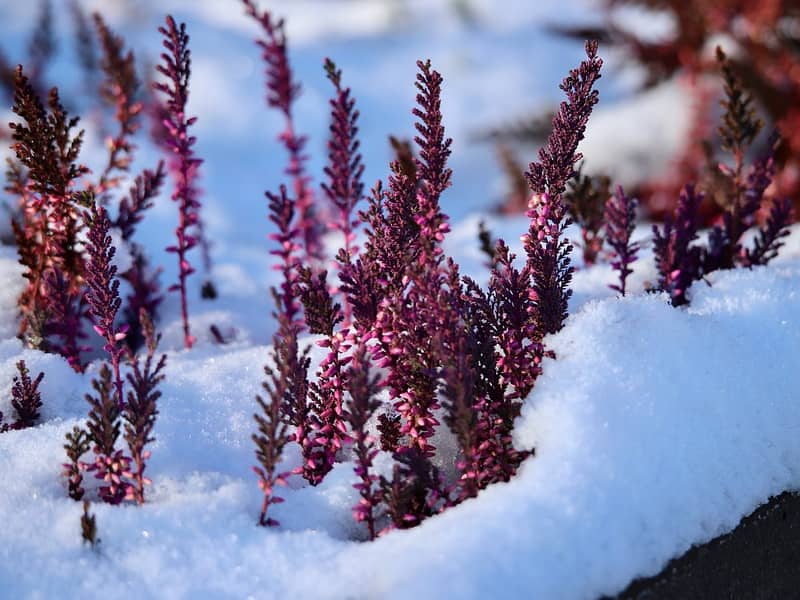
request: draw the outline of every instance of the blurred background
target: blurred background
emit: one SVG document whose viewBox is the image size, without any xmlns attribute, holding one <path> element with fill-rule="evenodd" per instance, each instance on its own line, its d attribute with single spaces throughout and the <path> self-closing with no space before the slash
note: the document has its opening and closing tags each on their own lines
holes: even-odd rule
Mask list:
<svg viewBox="0 0 800 600">
<path fill-rule="evenodd" d="M 784 168 L 778 182 L 782 192 L 796 191 L 800 123 L 800 9 L 794 0 L 357 0 L 263 0 L 259 5 L 286 19 L 290 63 L 303 90 L 294 115 L 297 131 L 308 136 L 309 169 L 316 185 L 322 181 L 331 89 L 321 65 L 327 56 L 335 60 L 358 103 L 367 186 L 384 177 L 393 154 L 389 136 L 408 141 L 413 135 L 415 60 L 429 58 L 444 77 L 443 112 L 448 134 L 453 138 L 453 186 L 443 198 L 444 210 L 456 221 L 487 213 L 521 213 L 528 195 L 522 174 L 549 132 L 550 118 L 561 99 L 559 81 L 582 59 L 584 38 L 599 38 L 606 65 L 600 87 L 600 100 L 581 148 L 585 155 L 584 173 L 602 174 L 639 195 L 649 218 L 660 218 L 672 205 L 683 182 L 711 178 L 717 161 L 715 136 L 722 85 L 713 51 L 719 43 L 726 49 L 737 72 L 755 98 L 764 120 L 790 134 L 778 154 Z M 189 113 L 199 117 L 194 129 L 201 166 L 203 215 L 218 278 L 247 297 L 259 292 L 269 279 L 265 189 L 275 190 L 284 179 L 285 151 L 275 139 L 284 126 L 280 116 L 266 107 L 264 68 L 254 40 L 260 33 L 237 0 L 1 0 L 0 57 L 3 151 L 8 156 L 6 123 L 13 120 L 9 72 L 21 62 L 42 91 L 57 85 L 70 113 L 81 115 L 87 138 L 81 161 L 98 170 L 107 156 L 103 144 L 114 112 L 99 99 L 98 49 L 90 16 L 98 10 L 136 56 L 145 103 L 162 42 L 157 30 L 167 13 L 187 23 L 192 54 Z M 143 227 L 144 242 L 155 249 L 171 244 L 177 213 L 165 192 Z M 146 123 L 140 132 L 132 175 L 155 165 L 161 154 L 148 138 Z M 165 265 L 164 281 L 175 279 L 174 261 L 156 254 L 153 261 Z"/>
</svg>

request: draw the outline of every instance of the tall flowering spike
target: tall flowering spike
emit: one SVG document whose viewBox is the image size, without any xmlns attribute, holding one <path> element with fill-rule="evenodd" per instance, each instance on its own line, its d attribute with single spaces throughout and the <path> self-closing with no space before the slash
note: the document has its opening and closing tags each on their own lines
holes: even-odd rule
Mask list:
<svg viewBox="0 0 800 600">
<path fill-rule="evenodd" d="M 154 325 L 147 313 L 142 310 L 139 319 L 141 323 L 147 351 L 144 362 L 138 356 L 129 351 L 128 358 L 132 371 L 126 376 L 130 387 L 127 401 L 122 416 L 125 421 L 124 436 L 128 446 L 134 470 L 132 474 L 133 485 L 129 489 L 131 499 L 142 505 L 145 501 L 144 487 L 151 482 L 143 475 L 151 452 L 145 450 L 145 446 L 154 440 L 152 433 L 158 412 L 157 402 L 161 395 L 158 387 L 165 377 L 163 371 L 166 365 L 166 354 L 162 354 L 156 361 L 156 353 L 160 335 L 156 335 Z"/>
<path fill-rule="evenodd" d="M 114 171 L 127 172 L 133 157 L 134 146 L 130 139 L 139 129 L 139 119 L 144 105 L 136 99 L 140 83 L 136 73 L 134 54 L 129 50 L 124 52 L 124 40 L 111 31 L 99 13 L 94 13 L 93 17 L 98 39 L 102 50 L 100 65 L 105 77 L 100 90 L 101 95 L 106 102 L 114 106 L 116 110 L 115 118 L 117 125 L 117 132 L 106 141 L 109 155 L 106 165 L 99 178 L 97 189 L 98 196 L 103 200 L 107 200 L 106 191 L 120 182 L 112 176 Z"/>
<path fill-rule="evenodd" d="M 636 259 L 641 246 L 636 242 L 631 242 L 631 237 L 635 228 L 636 212 L 638 201 L 626 195 L 622 187 L 619 185 L 614 195 L 607 200 L 605 206 L 606 240 L 612 249 L 613 253 L 612 267 L 619 272 L 620 284 L 610 284 L 610 288 L 625 296 L 627 277 L 633 272 L 630 266 Z"/>
<path fill-rule="evenodd" d="M 784 238 L 790 234 L 789 227 L 793 220 L 793 204 L 790 198 L 785 198 L 774 201 L 765 223 L 759 232 L 752 250 L 747 249 L 742 263 L 747 266 L 764 265 L 777 256 L 779 250 L 784 244 Z"/>
<path fill-rule="evenodd" d="M 432 68 L 430 60 L 425 62 L 417 61 L 419 71 L 415 85 L 419 92 L 416 98 L 418 106 L 412 110 L 418 121 L 414 124 L 418 134 L 414 139 L 419 148 L 420 158 L 416 160 L 417 171 L 421 186 L 418 196 L 419 210 L 415 218 L 420 230 L 420 239 L 421 253 L 419 257 L 420 264 L 428 259 L 427 255 L 432 252 L 441 253 L 439 245 L 449 230 L 446 217 L 440 210 L 439 201 L 442 193 L 450 184 L 452 172 L 446 165 L 451 152 L 452 139 L 445 137 L 445 130 L 442 122 L 441 99 L 442 76 Z"/>
<path fill-rule="evenodd" d="M 282 273 L 279 289 L 271 288 L 277 310 L 272 314 L 278 322 L 278 330 L 273 338 L 272 357 L 273 366 L 265 366 L 266 379 L 263 384 L 265 395 L 255 397 L 262 411 L 253 415 L 259 430 L 252 437 L 256 447 L 257 466 L 253 468 L 264 496 L 258 523 L 263 526 L 275 526 L 279 523 L 267 515 L 269 507 L 284 500 L 273 493 L 275 485 L 283 485 L 290 472 L 277 472 L 284 446 L 291 441 L 298 443 L 305 456 L 309 456 L 312 445 L 309 433 L 312 417 L 308 401 L 308 372 L 310 361 L 306 352 L 299 352 L 298 336 L 302 329 L 299 303 L 297 245 L 298 229 L 294 226 L 295 204 L 288 196 L 286 188 L 282 185 L 278 194 L 266 193 L 269 203 L 269 218 L 278 230 L 269 236 L 278 246 L 269 252 L 279 259 L 279 264 L 274 267 Z M 295 427 L 295 433 L 289 433 L 289 424 Z"/>
<path fill-rule="evenodd" d="M 377 440 L 368 432 L 367 424 L 380 406 L 380 401 L 376 397 L 380 390 L 379 375 L 370 374 L 370 359 L 366 343 L 362 341 L 356 346 L 347 369 L 347 379 L 350 396 L 347 406 L 347 421 L 352 431 L 355 465 L 354 470 L 359 480 L 353 487 L 359 492 L 359 502 L 353 509 L 354 520 L 366 524 L 370 540 L 374 539 L 376 535 L 375 521 L 377 516 L 376 510 L 381 500 L 381 494 L 377 484 L 379 477 L 372 472 L 373 462 L 378 452 Z"/>
<path fill-rule="evenodd" d="M 273 492 L 276 485 L 284 485 L 291 472 L 279 472 L 278 468 L 284 448 L 294 437 L 288 432 L 287 417 L 287 403 L 291 401 L 295 365 L 286 360 L 297 354 L 296 340 L 292 348 L 293 337 L 282 337 L 280 332 L 273 339 L 273 348 L 272 355 L 275 366 L 264 366 L 267 378 L 262 385 L 266 396 L 257 395 L 256 400 L 262 411 L 253 415 L 259 431 L 251 436 L 256 446 L 256 458 L 259 465 L 252 468 L 258 477 L 260 490 L 264 494 L 258 523 L 262 526 L 276 526 L 280 523 L 268 516 L 268 510 L 271 505 L 284 501 Z M 291 325 L 284 314 L 280 314 L 279 321 L 284 335 Z"/>
<path fill-rule="evenodd" d="M 189 38 L 184 22 L 179 27 L 172 17 L 168 15 L 165 27 L 160 27 L 159 31 L 164 37 L 163 45 L 167 52 L 161 54 L 162 63 L 156 69 L 167 78 L 167 83 L 153 83 L 154 89 L 163 93 L 166 98 L 164 119 L 163 124 L 167 134 L 164 143 L 171 153 L 169 164 L 176 185 L 171 198 L 178 203 L 179 223 L 176 232 L 177 243 L 167 248 L 168 252 L 175 253 L 178 259 L 179 275 L 178 283 L 171 286 L 168 291 L 178 291 L 180 295 L 185 347 L 190 349 L 196 340 L 190 331 L 186 283 L 187 279 L 194 271 L 186 256 L 198 243 L 199 212 L 201 205 L 198 198 L 199 194 L 196 185 L 201 160 L 195 157 L 193 149 L 197 139 L 189 134 L 189 127 L 195 123 L 196 117 L 187 118 L 186 111 L 191 62 L 190 51 L 188 47 Z"/>
<path fill-rule="evenodd" d="M 263 37 L 255 42 L 262 50 L 262 57 L 266 65 L 267 105 L 281 112 L 285 120 L 285 128 L 279 137 L 289 155 L 289 163 L 285 172 L 292 179 L 292 193 L 296 206 L 298 218 L 297 224 L 303 244 L 303 262 L 307 264 L 315 264 L 322 260 L 323 254 L 320 223 L 315 213 L 314 198 L 305 164 L 309 158 L 303 153 L 308 137 L 296 134 L 293 113 L 293 106 L 301 91 L 300 85 L 294 81 L 288 58 L 286 38 L 283 19 L 274 19 L 269 11 L 260 12 L 253 0 L 242 0 L 247 15 L 257 21 L 262 29 Z"/>
<path fill-rule="evenodd" d="M 541 195 L 548 194 L 554 203 L 559 203 L 569 180 L 574 176 L 574 166 L 583 156 L 577 152 L 578 143 L 583 139 L 587 123 L 593 108 L 598 103 L 598 92 L 593 87 L 601 76 L 600 72 L 603 62 L 597 55 L 598 41 L 587 41 L 585 46 L 587 57 L 577 69 L 573 69 L 560 85 L 560 89 L 566 93 L 567 100 L 561 103 L 560 107 L 553 120 L 553 129 L 548 139 L 547 145 L 539 151 L 539 162 L 530 163 L 526 176 L 534 193 Z"/>
<path fill-rule="evenodd" d="M 309 268 L 302 266 L 299 270 L 299 295 L 304 308 L 305 321 L 310 333 L 332 336 L 335 328 L 343 319 L 340 305 L 334 302 L 327 285 L 327 271 L 315 273 Z"/>
<path fill-rule="evenodd" d="M 687 291 L 691 283 L 702 276 L 701 248 L 690 245 L 697 237 L 699 207 L 704 194 L 696 192 L 693 186 L 687 184 L 682 192 L 674 214 L 671 218 L 667 218 L 662 228 L 653 225 L 653 242 L 657 268 L 659 272 L 659 288 L 669 294 L 674 306 L 679 306 L 688 303 Z"/>
<path fill-rule="evenodd" d="M 131 459 L 115 448 L 120 432 L 120 409 L 113 390 L 112 373 L 107 364 L 103 362 L 98 377 L 91 382 L 96 394 L 86 394 L 85 398 L 90 405 L 89 419 L 87 425 L 95 456 L 95 461 L 85 469 L 95 473 L 95 477 L 105 483 L 99 489 L 100 497 L 107 503 L 118 504 L 131 495 L 129 479 L 132 475 L 130 468 Z"/>
<path fill-rule="evenodd" d="M 603 62 L 597 55 L 597 41 L 588 41 L 586 45 L 587 58 L 565 78 L 560 86 L 567 96 L 553 120 L 553 129 L 546 146 L 539 151 L 539 162 L 531 163 L 526 176 L 534 193 L 527 214 L 531 219 L 531 225 L 523 240 L 533 280 L 533 289 L 536 295 L 538 325 L 541 335 L 559 332 L 568 313 L 568 302 L 571 292 L 568 287 L 572 277 L 569 255 L 572 247 L 562 234 L 570 222 L 562 197 L 568 181 L 574 176 L 576 163 L 581 157 L 576 148 L 583 138 L 587 122 L 594 106 L 598 100 L 598 92 L 593 88 L 599 78 Z"/>
<path fill-rule="evenodd" d="M 342 233 L 344 256 L 350 257 L 358 253 L 358 248 L 354 243 L 356 235 L 355 231 L 360 221 L 354 214 L 355 208 L 364 196 L 364 186 L 361 180 L 364 171 L 364 167 L 359 149 L 360 143 L 357 138 L 359 112 L 355 108 L 355 101 L 351 96 L 350 88 L 343 88 L 341 82 L 341 72 L 330 59 L 326 59 L 325 68 L 328 77 L 335 89 L 335 97 L 330 100 L 331 110 L 330 136 L 328 143 L 328 164 L 324 170 L 329 182 L 321 184 L 323 191 L 336 210 L 336 219 L 331 224 L 331 228 Z M 345 325 L 350 325 L 352 309 L 345 297 L 344 310 Z"/>
<path fill-rule="evenodd" d="M 726 193 L 720 203 L 724 211 L 721 225 L 714 226 L 709 239 L 709 252 L 705 258 L 704 270 L 708 272 L 717 269 L 730 269 L 740 262 L 745 253 L 741 243 L 741 237 L 754 223 L 765 191 L 772 181 L 775 171 L 773 156 L 778 140 L 777 134 L 773 134 L 768 155 L 746 170 L 746 153 L 763 127 L 763 123 L 757 116 L 752 97 L 747 95 L 723 51 L 718 46 L 717 57 L 723 75 L 725 99 L 721 103 L 724 111 L 718 132 L 722 140 L 722 149 L 733 156 L 733 165 L 722 162 L 717 166 L 726 183 Z"/>
<path fill-rule="evenodd" d="M 94 322 L 94 329 L 105 341 L 104 349 L 109 355 L 113 369 L 116 398 L 120 408 L 124 405 L 123 382 L 120 372 L 120 363 L 125 350 L 122 343 L 126 337 L 128 326 L 116 327 L 115 321 L 121 305 L 117 268 L 113 263 L 115 252 L 109 232 L 111 224 L 105 208 L 97 204 L 93 204 L 91 211 L 85 214 L 85 218 L 89 224 L 87 251 L 88 257 L 86 278 L 88 287 L 86 295 Z"/>
<path fill-rule="evenodd" d="M 14 376 L 12 390 L 12 405 L 17 415 L 17 420 L 12 427 L 16 429 L 20 429 L 34 426 L 40 417 L 41 401 L 41 395 L 38 388 L 44 377 L 44 373 L 40 372 L 35 379 L 31 380 L 29 371 L 23 359 L 15 363 L 19 374 Z"/>
</svg>

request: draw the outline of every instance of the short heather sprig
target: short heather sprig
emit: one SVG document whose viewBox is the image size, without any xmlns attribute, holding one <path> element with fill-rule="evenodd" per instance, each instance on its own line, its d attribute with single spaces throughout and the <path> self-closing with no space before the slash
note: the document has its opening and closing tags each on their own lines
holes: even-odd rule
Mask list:
<svg viewBox="0 0 800 600">
<path fill-rule="evenodd" d="M 35 379 L 30 379 L 30 373 L 23 359 L 15 363 L 19 374 L 14 376 L 11 393 L 12 397 L 11 403 L 17 415 L 17 420 L 11 427 L 16 430 L 34 426 L 40 418 L 40 410 L 42 406 L 41 395 L 38 388 L 44 377 L 44 373 L 40 372 Z"/>
<path fill-rule="evenodd" d="M 111 224 L 105 208 L 94 203 L 90 211 L 85 214 L 85 218 L 89 225 L 87 252 L 88 256 L 86 277 L 88 288 L 86 296 L 94 322 L 94 329 L 105 341 L 103 348 L 109 356 L 113 370 L 117 401 L 120 409 L 124 406 L 123 382 L 120 372 L 120 364 L 126 348 L 120 343 L 125 340 L 128 328 L 127 324 L 120 327 L 114 325 L 121 303 L 119 295 L 119 281 L 116 276 L 117 268 L 112 262 L 116 252 L 109 234 Z"/>
<path fill-rule="evenodd" d="M 572 247 L 562 234 L 570 222 L 562 196 L 566 190 L 567 182 L 575 175 L 575 165 L 583 156 L 576 150 L 584 135 L 591 112 L 598 99 L 598 92 L 593 88 L 599 78 L 603 61 L 597 55 L 597 41 L 586 42 L 587 58 L 565 78 L 560 86 L 567 96 L 553 119 L 553 129 L 546 146 L 539 151 L 539 161 L 531 163 L 526 176 L 534 194 L 527 215 L 531 220 L 531 225 L 523 240 L 536 294 L 537 319 L 541 335 L 554 333 L 560 330 L 568 312 L 568 302 L 571 292 L 568 288 L 573 272 L 569 257 Z"/>
<path fill-rule="evenodd" d="M 178 26 L 172 16 L 166 18 L 166 27 L 159 27 L 159 31 L 164 37 L 163 45 L 167 51 L 161 54 L 162 64 L 157 66 L 157 71 L 167 78 L 167 83 L 154 83 L 153 88 L 166 96 L 164 125 L 167 134 L 164 144 L 171 154 L 169 166 L 175 180 L 175 188 L 171 198 L 178 203 L 179 223 L 176 232 L 177 243 L 167 248 L 168 252 L 174 253 L 178 256 L 179 282 L 169 287 L 169 291 L 178 291 L 180 295 L 181 310 L 185 347 L 190 349 L 196 340 L 190 331 L 186 283 L 188 277 L 195 272 L 186 255 L 198 244 L 197 231 L 200 207 L 199 194 L 196 185 L 199 167 L 202 161 L 195 156 L 193 148 L 197 140 L 187 132 L 196 121 L 196 117 L 187 118 L 186 109 L 191 62 L 185 23 Z"/>
<path fill-rule="evenodd" d="M 765 265 L 777 256 L 779 249 L 785 244 L 784 239 L 790 234 L 789 227 L 793 220 L 793 204 L 790 198 L 782 198 L 773 202 L 764 226 L 760 229 L 752 250 L 746 249 L 743 262 L 745 266 Z"/>
<path fill-rule="evenodd" d="M 62 473 L 66 478 L 68 483 L 68 493 L 69 497 L 77 501 L 82 499 L 85 491 L 82 485 L 83 481 L 83 472 L 90 466 L 80 460 L 89 450 L 91 446 L 91 439 L 88 433 L 82 427 L 75 426 L 72 431 L 67 433 L 65 437 L 66 441 L 64 448 L 69 462 L 61 464 L 63 468 Z"/>
<path fill-rule="evenodd" d="M 692 185 L 686 185 L 682 191 L 674 214 L 666 219 L 663 228 L 656 225 L 653 226 L 653 241 L 656 264 L 659 274 L 659 288 L 668 293 L 675 307 L 688 303 L 687 292 L 691 283 L 702 276 L 702 250 L 697 246 L 693 246 L 692 242 L 696 240 L 699 223 L 698 211 L 704 196 L 696 191 Z"/>
<path fill-rule="evenodd" d="M 635 227 L 637 200 L 626 195 L 622 187 L 618 186 L 614 195 L 608 198 L 605 204 L 606 241 L 612 249 L 612 268 L 619 272 L 619 284 L 611 284 L 610 288 L 625 296 L 627 277 L 633 272 L 630 266 L 636 259 L 640 246 L 638 242 L 632 242 L 631 237 Z"/>
<path fill-rule="evenodd" d="M 139 317 L 147 351 L 145 360 L 141 361 L 138 355 L 129 352 L 128 358 L 132 371 L 126 375 L 129 385 L 128 398 L 122 414 L 125 421 L 124 436 L 128 446 L 133 467 L 132 478 L 133 484 L 128 488 L 129 498 L 142 505 L 145 501 L 144 488 L 152 482 L 143 475 L 151 453 L 143 448 L 154 440 L 152 433 L 158 413 L 157 403 L 162 394 L 157 388 L 165 377 L 163 371 L 166 365 L 167 355 L 163 354 L 156 361 L 156 351 L 161 336 L 155 334 L 154 323 L 143 309 Z"/>
<path fill-rule="evenodd" d="M 131 459 L 115 448 L 120 432 L 120 409 L 114 393 L 111 370 L 106 363 L 102 364 L 97 378 L 91 382 L 96 395 L 86 394 L 85 398 L 90 405 L 89 419 L 87 425 L 89 436 L 92 442 L 95 459 L 85 470 L 94 472 L 96 478 L 105 482 L 98 490 L 102 500 L 111 504 L 119 504 L 124 500 L 132 496 L 130 479 L 133 475 L 130 470 Z"/>
<path fill-rule="evenodd" d="M 285 171 L 292 181 L 292 191 L 298 216 L 297 226 L 302 240 L 303 264 L 314 265 L 322 260 L 323 254 L 320 223 L 315 214 L 313 193 L 310 186 L 310 178 L 307 173 L 305 164 L 309 158 L 303 153 L 308 137 L 296 133 L 293 115 L 293 106 L 301 91 L 300 85 L 294 81 L 288 59 L 287 46 L 283 19 L 274 20 L 269 10 L 260 12 L 253 0 L 242 0 L 247 15 L 254 19 L 260 25 L 264 37 L 255 41 L 262 51 L 262 58 L 266 65 L 267 105 L 281 112 L 285 120 L 285 128 L 279 137 L 289 155 L 289 164 Z"/>
</svg>

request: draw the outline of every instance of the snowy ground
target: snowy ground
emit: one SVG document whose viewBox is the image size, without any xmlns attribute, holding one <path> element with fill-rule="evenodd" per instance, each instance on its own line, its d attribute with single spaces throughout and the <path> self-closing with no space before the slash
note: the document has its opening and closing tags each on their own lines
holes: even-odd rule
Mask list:
<svg viewBox="0 0 800 600">
<path fill-rule="evenodd" d="M 729 529 L 771 494 L 800 487 L 800 227 L 796 227 L 782 256 L 769 268 L 714 274 L 708 283 L 694 284 L 691 309 L 674 309 L 660 296 L 643 293 L 656 276 L 648 250 L 634 268 L 632 297 L 618 300 L 606 286 L 615 279 L 608 265 L 577 272 L 570 317 L 564 331 L 546 341 L 559 357 L 548 361 L 517 425 L 517 444 L 537 449 L 516 478 L 408 532 L 393 532 L 371 545 L 355 541 L 361 534 L 349 511 L 356 501 L 351 464 L 340 464 L 318 488 L 305 487 L 295 478 L 275 514 L 283 527 L 269 531 L 255 526 L 260 498 L 253 474 L 252 416 L 273 329 L 267 290 L 271 279 L 263 189 L 276 187 L 285 156 L 273 141 L 281 123 L 263 108 L 261 68 L 249 24 L 223 1 L 171 0 L 157 3 L 99 2 L 140 47 L 156 48 L 154 5 L 187 20 L 196 46 L 192 112 L 198 113 L 198 153 L 205 158 L 203 185 L 220 299 L 210 304 L 194 299 L 189 311 L 200 343 L 190 353 L 182 350 L 175 298 L 167 300 L 161 325 L 170 357 L 148 473 L 155 483 L 144 508 L 93 505 L 102 542 L 96 554 L 81 545 L 78 524 L 81 507 L 69 499 L 59 475 L 64 434 L 84 418 L 94 364 L 85 376 L 75 375 L 61 358 L 24 350 L 15 336 L 15 299 L 22 285 L 13 248 L 0 248 L 0 390 L 9 388 L 17 359 L 25 358 L 32 372 L 45 371 L 43 424 L 34 429 L 0 435 L 0 598 L 51 597 L 424 598 L 591 598 L 620 590 L 634 576 L 656 573 L 670 558 Z M 320 65 L 325 55 L 336 59 L 360 104 L 368 182 L 385 176 L 388 133 L 410 134 L 415 59 L 430 55 L 445 77 L 444 121 L 454 139 L 454 185 L 443 202 L 455 221 L 445 249 L 479 282 L 487 277 L 475 239 L 479 219 L 515 246 L 526 220 L 483 215 L 501 189 L 491 147 L 476 143 L 472 135 L 557 99 L 557 82 L 580 59 L 581 45 L 549 37 L 537 27 L 557 13 L 560 20 L 589 20 L 594 12 L 579 2 L 514 2 L 513 9 L 497 12 L 489 0 L 473 1 L 474 20 L 456 17 L 445 1 L 373 2 L 352 0 L 337 2 L 274 2 L 288 16 L 294 63 L 306 89 L 297 114 L 300 128 L 311 133 L 312 172 L 321 171 L 328 89 Z M 687 118 L 679 88 L 673 83 L 636 100 L 627 96 L 632 77 L 611 71 L 602 81 L 603 99 L 584 146 L 589 165 L 625 165 L 620 179 L 664 166 Z M 166 247 L 174 224 L 174 208 L 165 195 L 143 233 L 150 248 Z M 9 55 L 29 24 L 32 3 L 0 2 L 7 20 Z M 223 347 L 212 344 L 207 330 L 214 323 L 234 341 Z M 156 252 L 168 283 L 175 277 L 171 259 Z M 52 74 L 78 87 L 66 63 Z M 156 155 L 143 146 L 140 164 L 151 165 Z M 10 396 L 0 393 L 0 412 L 10 413 Z M 298 454 L 288 451 L 287 468 L 298 465 Z M 86 157 L 101 157 L 96 140 Z"/>
</svg>

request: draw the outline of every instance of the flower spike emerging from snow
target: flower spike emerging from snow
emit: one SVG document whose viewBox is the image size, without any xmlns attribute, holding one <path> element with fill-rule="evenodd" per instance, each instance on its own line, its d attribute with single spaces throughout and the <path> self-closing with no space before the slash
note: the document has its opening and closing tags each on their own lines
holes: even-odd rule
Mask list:
<svg viewBox="0 0 800 600">
<path fill-rule="evenodd" d="M 692 185 L 686 185 L 681 193 L 678 205 L 672 217 L 666 219 L 663 228 L 653 225 L 653 240 L 656 263 L 660 275 L 659 288 L 668 293 L 675 307 L 688 303 L 687 292 L 691 283 L 702 276 L 702 253 L 699 247 L 690 245 L 696 240 L 699 220 L 698 215 L 699 206 L 703 199 L 703 194 L 696 192 Z"/>
<path fill-rule="evenodd" d="M 84 214 L 89 227 L 87 252 L 89 257 L 86 276 L 88 287 L 87 298 L 95 324 L 94 329 L 106 342 L 103 348 L 109 355 L 113 369 L 117 403 L 121 409 L 124 404 L 123 382 L 120 372 L 120 362 L 125 350 L 122 344 L 126 337 L 128 326 L 116 327 L 115 322 L 121 303 L 119 295 L 119 281 L 116 276 L 117 268 L 112 262 L 116 251 L 112 244 L 112 240 L 109 234 L 110 222 L 105 208 L 97 204 L 93 204 L 91 211 Z"/>
<path fill-rule="evenodd" d="M 636 259 L 641 245 L 631 240 L 635 225 L 637 200 L 630 197 L 625 194 L 623 189 L 620 185 L 613 196 L 609 197 L 605 204 L 606 240 L 612 249 L 613 253 L 612 267 L 619 272 L 620 284 L 610 284 L 610 288 L 625 296 L 627 277 L 633 272 L 630 266 Z"/>
<path fill-rule="evenodd" d="M 537 318 L 541 336 L 559 331 L 568 313 L 568 302 L 571 292 L 568 287 L 572 277 L 569 255 L 572 247 L 562 234 L 569 223 L 563 198 L 567 183 L 575 175 L 575 165 L 582 156 L 577 151 L 578 144 L 583 138 L 588 119 L 598 99 L 598 92 L 593 88 L 600 75 L 603 62 L 597 55 L 597 41 L 586 42 L 587 58 L 564 79 L 560 87 L 567 94 L 567 101 L 563 102 L 553 120 L 553 129 L 546 146 L 539 151 L 539 162 L 532 162 L 526 175 L 534 195 L 530 202 L 527 214 L 531 219 L 530 229 L 523 239 L 533 280 L 533 288 L 536 294 Z"/>
<path fill-rule="evenodd" d="M 31 380 L 28 368 L 24 360 L 20 360 L 16 364 L 18 375 L 13 376 L 12 399 L 11 403 L 17 415 L 17 420 L 11 427 L 15 430 L 34 426 L 40 417 L 41 401 L 41 395 L 38 388 L 44 377 L 44 373 L 40 372 L 35 379 Z"/>
<path fill-rule="evenodd" d="M 167 16 L 166 27 L 159 27 L 159 32 L 165 37 L 163 44 L 167 51 L 161 55 L 162 63 L 156 69 L 167 78 L 167 83 L 154 83 L 154 89 L 166 95 L 164 126 L 167 133 L 165 144 L 172 154 L 169 165 L 177 184 L 171 198 L 179 204 L 179 224 L 176 230 L 177 244 L 167 248 L 168 252 L 174 253 L 178 256 L 179 282 L 168 289 L 180 293 L 185 348 L 191 348 L 196 339 L 191 334 L 188 314 L 186 280 L 194 271 L 187 258 L 187 253 L 198 244 L 199 210 L 200 206 L 196 181 L 201 160 L 195 157 L 193 148 L 196 138 L 188 134 L 188 129 L 196 122 L 196 117 L 187 118 L 186 109 L 191 60 L 188 45 L 189 39 L 185 24 L 178 26 L 172 17 Z"/>
<path fill-rule="evenodd" d="M 131 459 L 115 448 L 120 432 L 120 410 L 113 391 L 112 374 L 106 362 L 102 364 L 98 377 L 91 382 L 96 395 L 86 394 L 85 398 L 90 405 L 89 420 L 87 425 L 95 456 L 95 461 L 85 469 L 95 473 L 95 477 L 106 483 L 99 488 L 99 495 L 106 503 L 119 504 L 127 497 L 131 497 L 130 484 L 127 479 L 131 477 L 130 466 Z"/>
<path fill-rule="evenodd" d="M 147 460 L 151 454 L 143 448 L 153 440 L 152 433 L 158 412 L 157 402 L 161 395 L 158 387 L 165 377 L 163 370 L 166 365 L 166 354 L 162 354 L 156 362 L 155 357 L 160 335 L 156 335 L 154 324 L 143 308 L 139 316 L 147 351 L 143 364 L 139 357 L 129 351 L 128 358 L 133 371 L 126 376 L 130 387 L 127 402 L 122 412 L 125 423 L 124 438 L 128 445 L 132 462 L 135 468 L 132 474 L 133 485 L 128 488 L 129 498 L 140 504 L 145 503 L 144 487 L 152 482 L 144 476 Z"/>
</svg>

